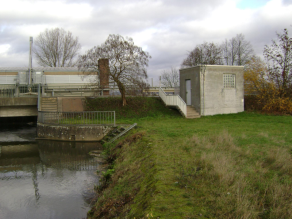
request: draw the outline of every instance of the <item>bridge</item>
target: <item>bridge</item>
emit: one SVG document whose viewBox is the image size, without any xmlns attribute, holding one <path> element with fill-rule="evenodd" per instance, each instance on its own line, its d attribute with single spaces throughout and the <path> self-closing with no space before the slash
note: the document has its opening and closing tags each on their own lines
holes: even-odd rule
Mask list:
<svg viewBox="0 0 292 219">
<path fill-rule="evenodd" d="M 65 85 L 64 87 L 60 86 L 54 87 L 53 86 L 47 87 L 42 86 L 29 88 L 28 86 L 24 86 L 20 87 L 16 86 L 10 86 L 9 88 L 0 85 L 0 117 L 14 117 L 37 116 L 39 111 L 64 111 L 68 112 L 73 111 L 83 111 L 82 103 L 85 97 L 94 96 L 102 96 L 106 97 L 111 96 L 119 96 L 119 92 L 117 87 L 112 87 L 105 90 L 109 92 L 109 95 L 99 95 L 102 91 L 93 87 L 87 86 L 81 86 Z M 149 90 L 144 90 L 145 96 L 158 96 L 159 91 L 159 87 L 150 87 Z M 174 88 L 162 88 L 165 93 L 172 94 L 176 93 Z M 29 89 L 33 91 L 28 92 Z"/>
<path fill-rule="evenodd" d="M 20 117 L 37 116 L 38 110 L 47 111 L 83 111 L 82 103 L 85 97 L 91 96 L 118 96 L 119 92 L 117 87 L 111 87 L 102 90 L 92 86 L 66 84 L 62 86 L 32 85 L 34 86 L 24 85 L 20 86 L 14 85 L 0 85 L 0 117 Z M 159 87 L 151 87 L 148 89 L 143 91 L 146 96 L 158 96 L 159 92 Z M 165 93 L 174 94 L 177 92 L 174 88 L 167 88 L 163 88 Z M 108 95 L 103 94 L 108 91 Z"/>
<path fill-rule="evenodd" d="M 28 97 L 24 98 L 20 97 L 17 97 L 13 98 L 0 98 L 0 117 L 22 117 L 33 116 L 37 116 L 37 111 L 38 113 L 37 106 L 38 98 L 36 97 Z"/>
<path fill-rule="evenodd" d="M 87 96 L 115 96 L 120 95 L 117 85 L 109 80 L 108 67 L 108 61 L 104 60 L 100 60 L 99 69 L 96 75 L 86 75 L 75 67 L 51 68 L 53 67 L 38 67 L 33 69 L 21 68 L 0 68 L 0 117 L 16 117 L 37 116 L 38 110 L 59 111 L 82 111 L 82 99 Z M 130 93 L 134 95 L 138 92 L 142 95 L 153 96 L 158 96 L 159 92 L 159 87 L 151 87 L 148 89 L 142 91 L 133 86 L 128 85 L 128 89 L 133 89 Z M 171 94 L 179 93 L 177 89 L 164 87 L 163 89 L 166 93 Z"/>
</svg>

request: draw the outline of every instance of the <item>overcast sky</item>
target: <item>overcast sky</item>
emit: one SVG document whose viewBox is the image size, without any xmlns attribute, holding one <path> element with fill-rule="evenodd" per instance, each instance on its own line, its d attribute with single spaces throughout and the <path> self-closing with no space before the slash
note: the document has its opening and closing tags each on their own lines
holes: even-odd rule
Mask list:
<svg viewBox="0 0 292 219">
<path fill-rule="evenodd" d="M 29 52 L 29 36 L 37 37 L 39 33 L 48 28 L 60 27 L 72 32 L 74 36 L 78 37 L 82 46 L 81 53 L 85 52 L 89 49 L 104 42 L 109 34 L 117 34 L 132 37 L 136 45 L 149 52 L 152 57 L 149 64 L 148 71 L 149 78 L 154 78 L 155 82 L 160 74 L 171 67 L 179 68 L 181 63 L 187 54 L 191 50 L 198 44 L 205 42 L 221 43 L 224 39 L 229 39 L 240 33 L 245 35 L 246 40 L 250 41 L 257 55 L 261 56 L 265 44 L 271 44 L 271 40 L 276 38 L 276 32 L 281 33 L 285 27 L 290 31 L 288 35 L 292 36 L 292 0 L 124 0 L 109 0 L 105 1 L 93 0 L 65 0 L 61 1 L 49 0 L 2 0 L 0 10 L 0 67 L 27 67 Z M 38 64 L 33 62 L 34 67 Z"/>
</svg>

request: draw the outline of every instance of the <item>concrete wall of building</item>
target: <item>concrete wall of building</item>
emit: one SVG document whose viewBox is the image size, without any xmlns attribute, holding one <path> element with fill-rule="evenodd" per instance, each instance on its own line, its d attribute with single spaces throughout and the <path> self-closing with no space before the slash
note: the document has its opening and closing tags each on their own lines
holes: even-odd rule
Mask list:
<svg viewBox="0 0 292 219">
<path fill-rule="evenodd" d="M 37 137 L 41 139 L 61 140 L 66 141 L 99 141 L 113 128 L 109 126 L 80 125 L 82 126 L 51 125 L 47 125 L 40 123 L 38 123 L 37 128 Z"/>
<path fill-rule="evenodd" d="M 244 111 L 244 89 L 243 66 L 207 66 L 205 67 L 201 67 L 204 72 L 205 77 L 206 78 L 202 80 L 201 84 L 203 91 L 201 95 L 202 105 L 203 110 L 202 115 L 208 115 L 223 114 L 236 113 Z M 235 74 L 235 88 L 224 88 L 223 81 L 223 74 Z"/>
<path fill-rule="evenodd" d="M 191 89 L 192 87 L 191 94 L 191 106 L 193 106 L 196 110 L 198 112 L 201 114 L 201 105 L 200 92 L 201 94 L 200 87 L 200 67 L 192 67 L 194 68 L 181 69 L 180 72 L 180 95 L 185 102 L 186 102 L 186 80 L 191 80 Z"/>
<path fill-rule="evenodd" d="M 180 94 L 183 100 L 186 102 L 186 80 L 191 80 L 192 94 L 191 101 L 191 105 L 202 115 L 210 115 L 221 114 L 236 113 L 244 111 L 244 89 L 243 66 L 229 66 L 207 65 L 205 66 L 198 66 L 180 70 Z M 223 74 L 235 74 L 235 88 L 224 88 L 223 81 Z"/>
<path fill-rule="evenodd" d="M 17 77 L 18 73 L 19 72 L 0 72 L 0 84 L 6 85 L 10 84 L 14 85 L 16 82 Z"/>
</svg>

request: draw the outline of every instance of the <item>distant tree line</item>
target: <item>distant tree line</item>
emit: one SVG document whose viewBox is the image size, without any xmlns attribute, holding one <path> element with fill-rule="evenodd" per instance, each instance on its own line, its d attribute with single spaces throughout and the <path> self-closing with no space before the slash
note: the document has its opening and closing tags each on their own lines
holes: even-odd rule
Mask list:
<svg viewBox="0 0 292 219">
<path fill-rule="evenodd" d="M 181 64 L 181 68 L 185 68 L 192 67 L 199 65 L 245 65 L 254 55 L 254 51 L 250 42 L 246 40 L 244 34 L 237 34 L 236 36 L 219 44 L 215 44 L 214 42 L 205 42 L 201 44 L 195 46 L 195 48 L 188 53 L 187 57 L 183 60 Z M 170 70 L 164 70 L 161 76 L 161 85 L 172 87 L 179 86 L 179 71 L 172 67 Z"/>
<path fill-rule="evenodd" d="M 253 49 L 249 41 L 245 40 L 244 34 L 237 34 L 236 36 L 228 40 L 227 39 L 220 44 L 216 44 L 212 42 L 205 42 L 202 44 L 197 45 L 194 49 L 189 52 L 187 56 L 183 61 L 181 65 L 182 68 L 192 67 L 198 65 L 245 65 L 251 58 L 254 54 Z"/>
</svg>

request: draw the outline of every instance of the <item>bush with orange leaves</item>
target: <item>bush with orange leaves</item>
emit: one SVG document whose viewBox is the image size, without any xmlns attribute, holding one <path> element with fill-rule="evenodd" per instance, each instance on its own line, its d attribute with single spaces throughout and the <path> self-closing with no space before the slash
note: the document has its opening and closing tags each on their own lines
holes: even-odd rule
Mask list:
<svg viewBox="0 0 292 219">
<path fill-rule="evenodd" d="M 245 82 L 244 86 L 245 92 L 245 110 L 258 110 L 262 112 L 268 113 L 279 114 L 292 114 L 292 99 L 285 93 L 286 91 L 278 87 L 271 77 L 265 63 L 261 59 L 257 57 L 253 57 L 246 65 L 244 71 L 244 76 Z"/>
</svg>

